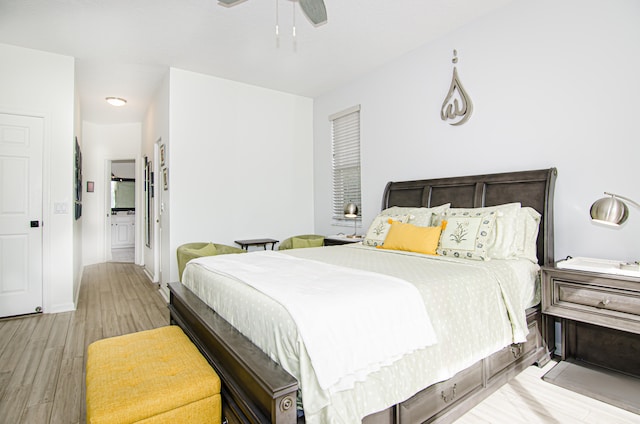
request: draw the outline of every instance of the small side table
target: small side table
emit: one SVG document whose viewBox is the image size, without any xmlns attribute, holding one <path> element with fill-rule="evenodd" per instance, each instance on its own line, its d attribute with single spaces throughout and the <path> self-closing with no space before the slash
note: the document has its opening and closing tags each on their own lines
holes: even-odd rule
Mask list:
<svg viewBox="0 0 640 424">
<path fill-rule="evenodd" d="M 348 244 L 360 242 L 363 240 L 363 236 L 355 237 L 349 237 L 342 235 L 331 235 L 325 237 L 324 242 L 324 246 L 331 246 Z"/>
<path fill-rule="evenodd" d="M 640 278 L 612 274 L 546 266 L 542 268 L 542 312 L 547 322 L 548 344 L 553 347 L 554 333 L 554 318 L 560 319 L 562 345 L 561 362 L 543 376 L 544 380 L 635 413 L 640 415 L 640 363 L 636 353 L 640 351 Z"/>
<path fill-rule="evenodd" d="M 266 251 L 269 243 L 271 246 L 271 250 L 274 250 L 274 245 L 280 241 L 274 239 L 268 238 L 263 238 L 261 239 L 235 240 L 235 243 L 239 244 L 242 249 L 247 250 L 249 246 L 263 246 Z"/>
</svg>

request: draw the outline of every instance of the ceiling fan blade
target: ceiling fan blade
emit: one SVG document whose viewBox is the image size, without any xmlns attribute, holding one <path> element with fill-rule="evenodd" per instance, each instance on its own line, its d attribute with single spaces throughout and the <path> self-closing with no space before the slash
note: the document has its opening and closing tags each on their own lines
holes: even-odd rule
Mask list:
<svg viewBox="0 0 640 424">
<path fill-rule="evenodd" d="M 299 0 L 300 6 L 305 14 L 311 21 L 314 25 L 318 25 L 327 22 L 327 14 L 325 5 L 323 0 Z"/>
</svg>

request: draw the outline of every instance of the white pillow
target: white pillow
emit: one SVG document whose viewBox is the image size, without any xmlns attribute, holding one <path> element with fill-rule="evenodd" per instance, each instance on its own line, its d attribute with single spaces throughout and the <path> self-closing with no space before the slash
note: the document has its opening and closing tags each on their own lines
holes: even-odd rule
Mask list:
<svg viewBox="0 0 640 424">
<path fill-rule="evenodd" d="M 384 215 L 382 213 L 375 217 L 369 228 L 363 241 L 363 245 L 374 246 L 382 246 L 391 226 L 388 221 L 391 219 L 403 223 L 407 223 L 409 216 L 407 215 Z"/>
<path fill-rule="evenodd" d="M 428 227 L 435 226 L 439 225 L 441 218 L 449 209 L 451 204 L 447 203 L 439 206 L 427 208 L 425 207 L 421 208 L 417 208 L 411 211 L 410 216 L 409 223 L 416 226 L 424 227 Z"/>
<path fill-rule="evenodd" d="M 498 213 L 494 208 L 489 209 L 485 208 L 451 208 L 445 214 L 444 220 L 447 220 L 447 226 L 443 231 L 440 240 L 440 244 L 437 251 L 438 255 L 456 257 L 477 260 L 486 260 L 490 259 L 487 253 L 489 239 L 494 226 L 496 217 Z"/>
<path fill-rule="evenodd" d="M 499 205 L 492 207 L 482 208 L 488 210 L 495 210 L 498 212 L 493 230 L 489 239 L 488 257 L 494 259 L 513 259 L 517 257 L 516 240 L 517 228 L 517 218 L 521 207 L 521 203 L 508 203 L 510 204 Z"/>
<path fill-rule="evenodd" d="M 541 213 L 530 207 L 522 207 L 518 213 L 516 222 L 517 228 L 515 243 L 517 257 L 527 259 L 534 263 L 538 263 L 537 252 L 537 238 L 539 230 L 539 226 L 541 219 Z"/>
<path fill-rule="evenodd" d="M 380 215 L 409 215 L 409 223 L 416 226 L 427 227 L 438 225 L 434 221 L 434 216 L 437 217 L 442 216 L 449 208 L 451 203 L 441 205 L 427 208 L 428 207 L 402 207 L 394 206 L 386 209 L 381 212 Z"/>
</svg>

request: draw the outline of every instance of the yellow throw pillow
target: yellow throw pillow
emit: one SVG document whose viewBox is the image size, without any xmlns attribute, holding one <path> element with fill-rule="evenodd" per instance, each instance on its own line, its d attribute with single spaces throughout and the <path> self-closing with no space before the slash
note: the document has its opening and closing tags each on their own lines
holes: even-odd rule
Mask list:
<svg viewBox="0 0 640 424">
<path fill-rule="evenodd" d="M 435 255 L 442 230 L 446 225 L 446 221 L 443 221 L 443 224 L 437 227 L 420 227 L 410 224 L 393 221 L 383 245 L 377 248 L 407 251 L 426 254 Z"/>
</svg>

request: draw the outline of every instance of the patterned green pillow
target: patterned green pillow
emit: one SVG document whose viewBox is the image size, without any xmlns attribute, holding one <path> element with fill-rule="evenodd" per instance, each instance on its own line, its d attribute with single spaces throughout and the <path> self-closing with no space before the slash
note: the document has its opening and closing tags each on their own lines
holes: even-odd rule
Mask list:
<svg viewBox="0 0 640 424">
<path fill-rule="evenodd" d="M 390 219 L 396 221 L 403 223 L 407 223 L 409 216 L 407 215 L 386 215 L 380 214 L 374 219 L 367 232 L 363 241 L 363 245 L 374 246 L 379 246 L 383 245 L 389 230 L 391 226 L 389 222 Z"/>
<path fill-rule="evenodd" d="M 447 226 L 442 233 L 437 253 L 444 256 L 477 260 L 488 260 L 487 251 L 489 247 L 489 238 L 492 232 L 497 214 L 496 210 L 485 211 L 480 210 L 455 208 L 447 211 L 444 218 L 447 222 Z"/>
</svg>

